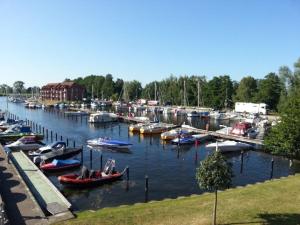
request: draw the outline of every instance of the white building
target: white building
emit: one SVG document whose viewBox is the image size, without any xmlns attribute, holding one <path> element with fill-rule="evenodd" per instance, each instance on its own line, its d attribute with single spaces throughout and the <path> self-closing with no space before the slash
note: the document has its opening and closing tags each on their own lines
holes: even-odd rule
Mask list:
<svg viewBox="0 0 300 225">
<path fill-rule="evenodd" d="M 266 115 L 267 113 L 267 105 L 264 103 L 252 103 L 240 102 L 236 102 L 235 105 L 235 112 L 245 113 L 243 112 L 250 113 L 256 113 Z"/>
</svg>

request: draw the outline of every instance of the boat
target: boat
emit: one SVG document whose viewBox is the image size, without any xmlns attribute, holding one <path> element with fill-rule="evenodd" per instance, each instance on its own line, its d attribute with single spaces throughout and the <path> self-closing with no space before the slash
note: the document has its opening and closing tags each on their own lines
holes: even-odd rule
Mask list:
<svg viewBox="0 0 300 225">
<path fill-rule="evenodd" d="M 1 142 L 16 141 L 22 137 L 25 136 L 35 136 L 37 140 L 42 140 L 44 137 L 45 136 L 41 134 L 37 134 L 32 132 L 30 127 L 28 126 L 23 126 L 19 124 L 15 124 L 3 132 L 0 133 L 0 140 Z"/>
<path fill-rule="evenodd" d="M 59 176 L 58 179 L 61 184 L 67 187 L 74 188 L 85 188 L 89 187 L 102 185 L 106 183 L 108 183 L 121 179 L 127 168 L 126 168 L 121 172 L 115 171 L 115 160 L 110 159 L 106 163 L 104 168 L 103 171 L 99 170 L 95 171 L 91 170 L 90 172 L 85 166 L 82 167 L 81 174 L 70 174 Z"/>
<path fill-rule="evenodd" d="M 59 142 L 54 142 L 48 145 L 41 147 L 37 150 L 33 151 L 29 151 L 28 153 L 29 157 L 33 157 L 38 156 L 54 151 L 64 148 L 66 148 L 66 144 L 65 142 L 57 141 Z"/>
<path fill-rule="evenodd" d="M 186 116 L 191 117 L 200 117 L 201 115 L 202 114 L 196 111 L 192 111 L 186 114 L 188 115 Z"/>
<path fill-rule="evenodd" d="M 80 148 L 72 148 L 62 147 L 62 148 L 50 151 L 50 152 L 37 156 L 34 157 L 33 160 L 34 163 L 38 164 L 43 161 L 48 162 L 52 161 L 54 159 L 67 159 L 78 154 L 82 152 L 82 147 Z"/>
<path fill-rule="evenodd" d="M 181 135 L 186 135 L 186 136 L 190 134 L 191 133 L 187 130 L 180 128 L 175 128 L 177 129 L 172 129 L 172 130 L 161 133 L 161 139 L 164 140 L 171 140 L 176 138 L 180 135 L 183 136 Z"/>
<path fill-rule="evenodd" d="M 221 152 L 231 152 L 235 151 L 246 150 L 252 148 L 252 146 L 251 145 L 246 143 L 234 141 L 228 140 L 227 141 L 211 143 L 206 145 L 206 148 L 212 150 L 217 150 Z"/>
<path fill-rule="evenodd" d="M 180 137 L 176 138 L 171 141 L 172 144 L 180 145 L 189 144 L 194 144 L 196 140 L 196 138 L 191 135 L 190 136 Z"/>
<path fill-rule="evenodd" d="M 168 124 L 162 123 L 154 123 L 156 124 L 151 124 L 147 126 L 144 126 L 140 128 L 140 133 L 143 134 L 161 134 L 161 133 L 166 131 L 169 130 L 170 126 Z"/>
<path fill-rule="evenodd" d="M 245 136 L 247 134 L 247 130 L 251 128 L 252 127 L 250 123 L 246 122 L 238 122 L 240 123 L 236 123 L 233 127 L 230 133 L 234 135 Z"/>
<path fill-rule="evenodd" d="M 131 148 L 132 144 L 128 142 L 116 140 L 111 139 L 107 138 L 95 138 L 97 139 L 92 139 L 87 141 L 87 143 L 89 146 L 96 147 L 103 147 L 114 148 L 127 149 Z"/>
<path fill-rule="evenodd" d="M 68 111 L 64 112 L 65 115 L 70 116 L 84 116 L 89 115 L 89 113 L 84 111 L 78 110 L 80 111 Z"/>
<path fill-rule="evenodd" d="M 35 136 L 23 136 L 23 137 L 12 143 L 7 145 L 5 145 L 5 147 L 10 149 L 11 150 L 24 150 L 22 151 L 36 150 L 45 145 L 45 144 L 38 140 L 37 139 Z"/>
<path fill-rule="evenodd" d="M 48 163 L 41 163 L 39 168 L 45 172 L 54 172 L 71 169 L 76 168 L 81 166 L 81 162 L 80 160 L 72 159 L 68 159 L 64 160 L 54 159 L 52 162 Z"/>
<path fill-rule="evenodd" d="M 113 122 L 118 120 L 118 115 L 114 114 L 116 113 L 111 113 L 103 111 L 102 112 L 98 112 L 96 113 L 90 114 L 89 120 L 87 120 L 91 123 L 98 123 L 109 122 Z"/>
</svg>

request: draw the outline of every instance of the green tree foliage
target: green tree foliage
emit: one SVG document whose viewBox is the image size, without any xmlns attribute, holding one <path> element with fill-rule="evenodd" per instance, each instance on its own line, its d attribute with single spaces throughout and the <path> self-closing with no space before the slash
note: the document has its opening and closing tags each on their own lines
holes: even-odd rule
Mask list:
<svg viewBox="0 0 300 225">
<path fill-rule="evenodd" d="M 196 178 L 198 182 L 200 188 L 211 191 L 214 191 L 215 195 L 215 201 L 213 213 L 213 224 L 216 224 L 216 220 L 217 198 L 217 191 L 221 189 L 225 189 L 230 187 L 233 175 L 232 169 L 232 165 L 227 162 L 224 157 L 219 151 L 215 151 L 214 153 L 210 155 L 200 163 L 200 165 L 197 169 L 196 174 Z"/>
<path fill-rule="evenodd" d="M 17 93 L 22 93 L 24 89 L 24 82 L 22 81 L 15 81 L 13 85 L 14 91 Z"/>
<path fill-rule="evenodd" d="M 236 94 L 234 98 L 235 101 L 244 102 L 253 102 L 255 94 L 257 93 L 257 80 L 250 76 L 249 76 L 242 78 L 242 79 L 238 85 L 238 87 L 236 91 Z"/>
<path fill-rule="evenodd" d="M 13 92 L 13 88 L 5 84 L 1 84 L 0 87 L 0 92 L 1 94 L 12 93 Z"/>
<path fill-rule="evenodd" d="M 206 105 L 213 108 L 220 109 L 228 107 L 232 107 L 233 105 L 232 97 L 234 92 L 233 85 L 233 83 L 228 75 L 224 75 L 224 76 L 213 77 L 213 79 L 208 82 L 207 85 L 205 92 Z"/>
<path fill-rule="evenodd" d="M 280 110 L 281 122 L 274 126 L 266 136 L 264 141 L 266 150 L 271 152 L 275 154 L 278 154 L 296 158 L 300 158 L 300 98 L 300 59 L 294 65 L 295 67 L 293 72 L 286 68 L 280 70 L 281 77 L 287 78 L 281 80 L 285 87 L 285 96 L 280 98 L 282 101 L 279 108 Z"/>
<path fill-rule="evenodd" d="M 272 127 L 270 131 L 266 136 L 264 142 L 267 151 L 269 151 L 275 154 L 283 155 L 300 159 L 300 98 L 300 87 L 294 91 L 287 97 L 285 106 L 282 110 L 280 115 L 282 120 L 276 126 Z"/>
<path fill-rule="evenodd" d="M 140 98 L 142 90 L 142 87 L 140 82 L 136 80 L 132 80 L 134 81 L 126 82 L 126 88 L 128 95 L 128 96 L 130 100 L 136 100 Z"/>
<path fill-rule="evenodd" d="M 282 88 L 282 84 L 279 77 L 274 73 L 268 73 L 270 74 L 266 75 L 264 79 L 258 81 L 258 91 L 256 96 L 255 97 L 255 101 L 257 102 L 261 102 L 266 103 L 271 110 L 276 110 L 279 100 Z"/>
<path fill-rule="evenodd" d="M 107 74 L 105 77 L 105 78 L 102 88 L 103 93 L 104 97 L 104 98 L 109 99 L 112 95 L 114 91 L 114 85 L 113 78 L 111 74 Z"/>
</svg>

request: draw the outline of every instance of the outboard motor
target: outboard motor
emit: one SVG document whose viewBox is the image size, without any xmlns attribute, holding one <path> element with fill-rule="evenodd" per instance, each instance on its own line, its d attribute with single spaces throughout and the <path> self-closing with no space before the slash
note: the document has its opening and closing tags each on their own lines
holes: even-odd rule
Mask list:
<svg viewBox="0 0 300 225">
<path fill-rule="evenodd" d="M 42 161 L 41 157 L 39 156 L 35 156 L 33 159 L 34 164 L 39 165 Z"/>
</svg>

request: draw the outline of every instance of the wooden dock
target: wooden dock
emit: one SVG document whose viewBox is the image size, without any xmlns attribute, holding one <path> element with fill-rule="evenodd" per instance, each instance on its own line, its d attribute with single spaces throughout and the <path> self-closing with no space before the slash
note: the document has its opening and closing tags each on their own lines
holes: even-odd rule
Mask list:
<svg viewBox="0 0 300 225">
<path fill-rule="evenodd" d="M 229 134 L 224 134 L 218 133 L 214 131 L 207 131 L 202 129 L 194 128 L 191 127 L 187 129 L 193 132 L 203 134 L 207 134 L 212 136 L 216 138 L 221 138 L 225 139 L 238 141 L 247 143 L 252 144 L 258 145 L 259 146 L 263 146 L 263 140 L 259 139 L 251 139 L 247 137 L 245 137 Z"/>
<path fill-rule="evenodd" d="M 18 171 L 21 176 L 27 185 L 32 194 L 42 209 L 52 216 L 47 217 L 48 221 L 55 222 L 72 218 L 74 217 L 70 210 L 71 206 L 69 202 L 61 193 L 51 182 L 27 156 L 21 151 L 15 151 L 11 153 L 11 159 Z"/>
</svg>

